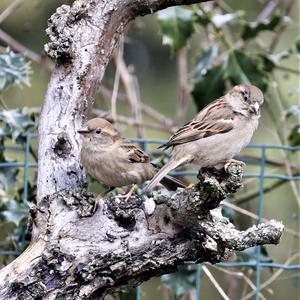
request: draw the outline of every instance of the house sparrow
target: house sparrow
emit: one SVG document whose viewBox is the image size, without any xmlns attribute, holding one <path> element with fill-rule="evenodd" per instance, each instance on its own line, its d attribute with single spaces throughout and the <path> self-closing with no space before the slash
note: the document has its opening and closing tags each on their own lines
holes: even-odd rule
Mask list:
<svg viewBox="0 0 300 300">
<path fill-rule="evenodd" d="M 128 140 L 122 137 L 119 131 L 116 130 L 111 123 L 104 119 L 100 118 L 95 118 L 88 121 L 83 128 L 77 131 L 82 137 L 83 142 L 80 156 L 82 164 L 90 175 L 110 188 L 106 193 L 117 187 L 127 186 L 133 184 L 139 184 L 152 178 L 158 170 L 154 165 L 150 163 L 148 155 Z M 170 176 L 162 176 L 160 181 L 169 189 L 174 190 L 178 187 L 186 187 L 180 181 Z M 134 188 L 126 197 L 129 198 Z"/>
<path fill-rule="evenodd" d="M 211 103 L 198 113 L 194 119 L 182 127 L 173 134 L 167 143 L 163 144 L 159 148 L 167 149 L 172 147 L 171 159 L 164 165 L 143 190 L 143 192 L 150 192 L 164 176 L 177 167 L 188 164 L 194 164 L 200 167 L 200 169 L 210 167 L 222 167 L 229 160 L 239 153 L 250 141 L 254 132 L 258 126 L 258 122 L 260 117 L 260 110 L 264 100 L 263 94 L 260 89 L 252 85 L 238 85 L 234 87 L 225 95 Z"/>
</svg>

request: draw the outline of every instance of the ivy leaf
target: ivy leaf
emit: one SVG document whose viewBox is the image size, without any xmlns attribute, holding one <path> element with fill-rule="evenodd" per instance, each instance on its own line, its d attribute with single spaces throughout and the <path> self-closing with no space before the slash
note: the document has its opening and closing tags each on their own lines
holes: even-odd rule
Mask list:
<svg viewBox="0 0 300 300">
<path fill-rule="evenodd" d="M 288 138 L 288 144 L 291 146 L 299 146 L 300 144 L 300 125 L 296 125 L 292 130 L 289 135 Z"/>
<path fill-rule="evenodd" d="M 15 167 L 3 166 L 0 169 L 0 191 L 9 191 L 14 189 L 19 169 Z M 6 163 L 13 162 L 8 160 L 7 160 L 4 155 L 5 148 L 4 144 L 4 140 L 0 138 L 0 163 Z"/>
<path fill-rule="evenodd" d="M 254 38 L 262 31 L 268 30 L 272 32 L 283 19 L 282 15 L 278 14 L 280 13 L 276 13 L 269 19 L 268 19 L 258 22 L 246 22 L 242 32 L 242 37 L 245 41 L 249 39 Z"/>
<path fill-rule="evenodd" d="M 219 51 L 217 46 L 214 46 L 206 50 L 204 50 L 202 54 L 198 59 L 196 67 L 194 71 L 194 77 L 198 78 L 197 77 L 205 75 L 209 69 L 211 69 L 215 61 L 215 60 L 218 56 Z"/>
<path fill-rule="evenodd" d="M 275 63 L 277 63 L 283 59 L 289 58 L 293 52 L 293 50 L 292 49 L 289 49 L 282 51 L 276 54 L 268 55 L 267 56 Z"/>
<path fill-rule="evenodd" d="M 224 70 L 223 65 L 217 65 L 208 70 L 204 75 L 198 72 L 194 78 L 194 85 L 192 93 L 193 98 L 198 110 L 202 109 L 205 106 L 213 100 L 217 99 L 224 94 L 225 90 L 225 82 L 224 77 L 225 73 Z"/>
<path fill-rule="evenodd" d="M 28 86 L 30 85 L 29 78 L 30 68 L 30 64 L 25 61 L 24 57 L 19 54 L 15 53 L 8 48 L 5 52 L 0 54 L 0 91 L 1 91 L 12 85 L 16 84 L 19 85 L 23 84 Z"/>
<path fill-rule="evenodd" d="M 250 56 L 240 51 L 236 50 L 232 50 L 229 54 L 227 62 L 226 72 L 227 72 L 226 76 L 233 85 L 244 83 L 245 84 L 252 84 L 260 88 L 264 92 L 267 90 L 268 82 L 266 75 L 259 67 L 257 62 L 253 60 Z"/>
<path fill-rule="evenodd" d="M 207 12 L 207 14 L 204 14 L 203 11 L 199 10 L 195 13 L 195 22 L 196 22 L 203 26 L 203 27 L 207 27 L 207 26 L 210 22 L 210 12 Z"/>
<path fill-rule="evenodd" d="M 193 265 L 183 265 L 185 266 L 180 266 L 178 272 L 176 273 L 168 274 L 164 275 L 161 277 L 161 281 L 164 285 L 170 289 L 173 295 L 175 300 L 179 300 L 180 299 L 185 295 L 192 289 L 195 287 L 196 277 L 196 273 L 195 266 Z"/>
<path fill-rule="evenodd" d="M 267 72 L 272 72 L 276 66 L 276 64 L 274 60 L 271 56 L 272 55 L 264 54 L 259 54 L 260 58 L 261 57 L 263 65 L 263 69 Z"/>
<path fill-rule="evenodd" d="M 19 169 L 15 167 L 1 167 L 0 170 L 0 190 L 4 190 L 6 191 L 14 189 L 17 178 L 18 172 L 19 174 Z M 3 161 L 6 162 L 13 162 L 11 161 Z"/>
<path fill-rule="evenodd" d="M 4 126 L 0 129 L 0 133 L 7 135 L 16 140 L 20 142 L 21 140 L 21 135 L 28 130 L 34 126 L 35 124 L 33 120 L 33 116 L 30 115 L 26 113 L 20 109 L 15 109 L 11 110 L 6 110 L 0 111 L 0 122 L 1 120 Z"/>
<path fill-rule="evenodd" d="M 298 105 L 293 105 L 289 108 L 285 114 L 285 119 L 287 119 L 293 116 L 296 116 L 294 117 L 299 118 L 300 116 L 300 104 Z M 298 87 L 296 87 L 292 92 L 296 93 L 300 93 L 300 86 Z"/>
<path fill-rule="evenodd" d="M 216 14 L 212 16 L 212 21 L 217 28 L 221 28 L 222 27 L 226 24 L 230 23 L 234 23 L 237 19 L 244 15 L 244 12 L 242 11 L 238 11 L 234 13 L 222 14 Z"/>
<path fill-rule="evenodd" d="M 8 222 L 14 223 L 17 226 L 19 226 L 20 222 L 26 218 L 27 218 L 28 214 L 28 209 L 26 205 L 24 203 L 16 201 L 15 199 L 11 199 L 5 202 L 5 209 L 1 213 L 4 217 L 7 223 Z"/>
<path fill-rule="evenodd" d="M 295 42 L 296 49 L 299 54 L 300 52 L 300 37 L 299 35 Z"/>
<path fill-rule="evenodd" d="M 168 45 L 171 47 L 172 51 L 176 51 L 186 45 L 187 41 L 194 31 L 194 14 L 191 10 L 181 7 L 171 7 L 158 12 L 158 19 L 159 21 L 164 45 Z"/>
</svg>

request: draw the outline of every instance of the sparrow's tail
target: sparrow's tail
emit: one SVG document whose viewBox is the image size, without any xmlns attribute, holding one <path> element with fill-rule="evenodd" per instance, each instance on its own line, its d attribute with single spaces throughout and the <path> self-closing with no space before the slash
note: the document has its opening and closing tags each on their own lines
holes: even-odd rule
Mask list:
<svg viewBox="0 0 300 300">
<path fill-rule="evenodd" d="M 146 193 L 149 192 L 161 181 L 164 183 L 163 180 L 169 180 L 166 178 L 164 178 L 169 172 L 185 162 L 186 162 L 187 159 L 185 158 L 180 159 L 182 160 L 174 160 L 170 159 L 155 175 L 147 185 L 147 186 L 143 188 L 142 192 Z M 170 176 L 167 177 L 170 178 Z"/>
<path fill-rule="evenodd" d="M 177 187 L 184 188 L 186 187 L 186 184 L 180 180 L 174 177 L 167 175 L 165 177 L 164 176 L 160 182 L 160 183 L 164 185 L 165 187 L 166 188 L 171 191 L 176 191 Z"/>
</svg>

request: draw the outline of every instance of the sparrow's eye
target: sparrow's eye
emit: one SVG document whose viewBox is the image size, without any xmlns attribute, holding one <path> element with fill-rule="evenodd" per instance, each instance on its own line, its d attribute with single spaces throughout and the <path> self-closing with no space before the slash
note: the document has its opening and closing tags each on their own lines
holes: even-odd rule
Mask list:
<svg viewBox="0 0 300 300">
<path fill-rule="evenodd" d="M 246 91 L 241 91 L 242 96 L 245 102 L 247 102 L 249 99 L 249 93 Z"/>
<path fill-rule="evenodd" d="M 96 134 L 100 134 L 101 133 L 101 129 L 99 128 L 98 127 L 95 131 Z"/>
</svg>

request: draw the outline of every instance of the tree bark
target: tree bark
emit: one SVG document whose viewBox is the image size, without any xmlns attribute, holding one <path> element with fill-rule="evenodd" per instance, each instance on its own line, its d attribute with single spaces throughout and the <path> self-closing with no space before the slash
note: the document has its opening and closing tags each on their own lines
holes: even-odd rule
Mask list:
<svg viewBox="0 0 300 300">
<path fill-rule="evenodd" d="M 130 198 L 127 202 L 122 202 L 112 197 L 102 201 L 97 211 L 93 215 L 93 198 L 85 191 L 64 190 L 49 197 L 45 203 L 41 204 L 33 217 L 35 221 L 43 219 L 46 224 L 39 236 L 22 255 L 0 272 L 0 299 L 20 300 L 43 299 L 102 299 L 105 295 L 118 291 L 123 284 L 137 285 L 153 276 L 157 276 L 176 270 L 178 265 L 188 261 L 214 263 L 225 260 L 231 256 L 234 250 L 240 251 L 253 246 L 268 243 L 278 244 L 284 226 L 279 222 L 272 220 L 267 223 L 252 227 L 245 231 L 238 231 L 229 221 L 220 214 L 218 206 L 227 195 L 240 187 L 242 178 L 242 167 L 234 163 L 228 169 L 228 174 L 205 173 L 199 177 L 200 181 L 194 188 L 182 190 L 172 195 L 156 192 L 147 196 Z"/>
<path fill-rule="evenodd" d="M 177 266 L 187 261 L 216 263 L 229 257 L 233 251 L 267 243 L 278 243 L 284 227 L 280 222 L 274 221 L 252 227 L 245 231 L 239 231 L 225 218 L 213 211 L 228 194 L 233 192 L 241 185 L 242 171 L 240 164 L 229 165 L 228 173 L 207 172 L 199 176 L 200 183 L 193 188 L 182 190 L 172 195 L 155 192 L 151 195 L 131 198 L 125 203 L 113 198 L 104 199 L 94 214 L 93 209 L 93 197 L 86 190 L 86 178 L 79 161 L 80 139 L 76 132 L 85 119 L 93 103 L 94 95 L 103 76 L 108 62 L 127 23 L 138 16 L 147 14 L 172 5 L 187 4 L 205 1 L 179 0 L 97 0 L 77 0 L 70 6 L 62 5 L 50 19 L 47 31 L 50 41 L 45 47 L 47 54 L 56 61 L 56 66 L 51 78 L 40 118 L 39 135 L 38 203 L 36 207 L 32 207 L 32 242 L 24 253 L 0 272 L 0 299 L 18 300 L 45 299 L 102 299 L 105 295 L 119 290 L 122 285 L 127 284 L 137 285 L 151 277 L 177 270 Z"/>
</svg>

